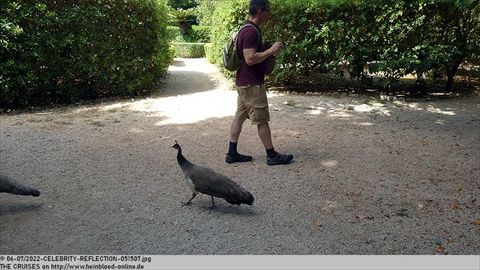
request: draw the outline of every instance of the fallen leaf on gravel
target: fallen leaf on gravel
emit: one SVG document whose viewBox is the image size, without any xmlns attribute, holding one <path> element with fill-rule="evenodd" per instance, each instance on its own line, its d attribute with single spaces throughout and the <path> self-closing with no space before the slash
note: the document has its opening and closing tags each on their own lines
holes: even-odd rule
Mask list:
<svg viewBox="0 0 480 270">
<path fill-rule="evenodd" d="M 356 219 L 363 220 L 369 220 L 374 219 L 374 217 L 370 215 L 356 215 Z"/>
<path fill-rule="evenodd" d="M 407 209 L 401 208 L 403 209 L 401 209 L 395 213 L 395 215 L 403 217 L 409 217 L 409 214 Z"/>
<path fill-rule="evenodd" d="M 476 225 L 480 225 L 480 218 L 479 218 L 475 220 L 474 223 Z"/>
<path fill-rule="evenodd" d="M 441 244 L 437 244 L 435 250 L 436 252 L 441 253 L 445 252 L 445 247 Z"/>
<path fill-rule="evenodd" d="M 451 205 L 451 209 L 452 209 L 456 210 L 461 209 L 459 204 L 458 203 L 454 203 Z"/>
<path fill-rule="evenodd" d="M 316 226 L 321 227 L 322 225 L 321 221 L 320 220 L 316 220 L 312 223 Z"/>
</svg>

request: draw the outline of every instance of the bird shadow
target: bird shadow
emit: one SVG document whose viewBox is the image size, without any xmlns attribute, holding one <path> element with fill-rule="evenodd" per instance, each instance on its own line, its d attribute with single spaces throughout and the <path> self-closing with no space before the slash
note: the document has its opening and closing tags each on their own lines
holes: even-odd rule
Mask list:
<svg viewBox="0 0 480 270">
<path fill-rule="evenodd" d="M 42 207 L 44 205 L 41 203 L 16 203 L 14 204 L 1 204 L 0 207 L 0 215 L 9 214 L 13 214 L 25 212 L 34 211 Z"/>
<path fill-rule="evenodd" d="M 205 203 L 205 205 L 200 205 L 199 208 L 206 211 L 213 213 L 218 213 L 235 215 L 244 216 L 254 216 L 258 214 L 254 211 L 254 210 L 249 207 L 239 206 L 229 206 L 219 205 L 214 208 L 211 208 L 209 204 L 208 207 Z"/>
</svg>

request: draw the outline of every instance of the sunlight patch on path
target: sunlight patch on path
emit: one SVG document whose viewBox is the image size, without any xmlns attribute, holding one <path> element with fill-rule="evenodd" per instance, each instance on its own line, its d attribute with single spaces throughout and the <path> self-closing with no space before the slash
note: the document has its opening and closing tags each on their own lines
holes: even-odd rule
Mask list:
<svg viewBox="0 0 480 270">
<path fill-rule="evenodd" d="M 220 118 L 234 115 L 236 108 L 236 92 L 220 88 L 209 91 L 175 96 L 155 98 L 149 98 L 134 102 L 113 104 L 108 106 L 104 106 L 101 110 L 106 111 L 114 109 L 118 109 L 146 113 L 146 117 L 155 117 L 161 119 L 156 125 L 160 126 L 170 124 L 187 124 L 194 123 L 211 118 Z"/>
<path fill-rule="evenodd" d="M 220 75 L 216 67 L 206 62 L 206 59 L 186 59 L 176 58 L 174 63 L 169 68 L 170 74 L 172 80 L 175 78 L 186 79 L 175 75 L 184 72 L 195 72 L 206 73 L 205 77 L 187 78 L 191 80 L 191 85 L 186 84 L 189 88 L 186 93 L 180 93 L 184 90 L 180 88 L 177 95 L 154 98 L 149 98 L 127 103 L 115 104 L 103 107 L 102 110 L 106 111 L 114 109 L 118 109 L 144 113 L 148 117 L 161 119 L 155 125 L 161 126 L 171 124 L 190 124 L 205 120 L 212 118 L 221 118 L 235 115 L 237 92 L 229 90 L 229 82 Z M 188 93 L 189 89 L 194 89 L 197 85 L 205 80 L 211 80 L 213 76 L 216 80 L 216 84 L 210 90 L 192 93 Z"/>
<path fill-rule="evenodd" d="M 130 107 L 132 110 L 150 113 L 149 117 L 156 117 L 165 118 L 155 125 L 180 124 L 185 124 L 194 123 L 211 118 L 220 118 L 234 115 L 236 106 L 236 92 L 222 89 L 215 89 L 215 90 L 198 93 L 147 100 L 133 103 Z"/>
<path fill-rule="evenodd" d="M 343 118 L 345 119 L 353 117 L 355 113 L 375 113 L 381 115 L 390 116 L 392 111 L 384 105 L 380 103 L 364 104 L 351 103 L 343 101 L 321 101 L 314 104 L 301 104 L 301 103 L 294 105 L 294 107 L 306 109 L 306 114 L 315 115 L 319 115 L 326 114 L 330 117 Z"/>
<path fill-rule="evenodd" d="M 422 111 L 423 110 L 433 113 L 441 114 L 451 116 L 453 116 L 457 114 L 449 108 L 445 110 L 429 105 L 426 106 L 419 103 L 413 103 L 401 102 L 396 101 L 394 104 L 399 107 L 404 107 L 408 108 L 412 110 Z"/>
<path fill-rule="evenodd" d="M 212 64 L 208 63 L 208 61 L 204 58 L 195 58 L 189 59 L 175 58 L 173 64 L 169 66 L 169 71 L 172 72 L 180 71 L 187 72 L 198 72 L 208 74 L 214 74 L 219 72 L 217 68 Z"/>
</svg>

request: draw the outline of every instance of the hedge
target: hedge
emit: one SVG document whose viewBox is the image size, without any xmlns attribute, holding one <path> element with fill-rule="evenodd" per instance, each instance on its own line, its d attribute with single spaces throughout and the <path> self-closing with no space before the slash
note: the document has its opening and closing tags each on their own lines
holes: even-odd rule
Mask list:
<svg viewBox="0 0 480 270">
<path fill-rule="evenodd" d="M 478 61 L 480 54 L 478 42 L 480 38 L 480 9 L 478 0 L 447 1 L 439 0 L 411 1 L 341 0 L 271 0 L 271 21 L 262 28 L 264 39 L 271 42 L 281 40 L 286 46 L 277 59 L 277 68 L 270 80 L 275 83 L 288 84 L 294 81 L 308 81 L 312 74 L 320 72 L 346 72 L 354 79 L 361 80 L 375 74 L 393 81 L 414 71 L 420 78 L 435 71 L 441 71 L 448 79 L 447 88 L 451 87 L 451 81 L 460 63 L 465 60 Z M 248 0 L 223 1 L 215 10 L 212 34 L 213 51 L 215 62 L 221 65 L 221 50 L 232 32 L 236 30 L 247 18 Z"/>
<path fill-rule="evenodd" d="M 173 46 L 175 50 L 175 57 L 188 58 L 200 58 L 205 57 L 205 48 L 204 50 L 205 43 L 172 43 Z"/>
<path fill-rule="evenodd" d="M 205 51 L 205 55 L 207 59 L 210 63 L 215 63 L 215 61 L 213 51 L 213 44 L 211 43 L 206 43 L 204 46 Z"/>
<path fill-rule="evenodd" d="M 192 28 L 192 32 L 184 36 L 182 35 L 179 27 L 177 26 L 168 26 L 167 29 L 169 36 L 173 42 L 184 43 L 205 43 L 210 41 L 210 28 L 209 26 L 205 26 L 193 25 Z"/>
<path fill-rule="evenodd" d="M 58 102 L 63 103 L 74 102 L 80 99 L 114 95 L 125 96 L 135 95 L 153 86 L 161 76 L 166 75 L 170 59 L 168 36 L 166 30 L 167 15 L 165 1 L 161 0 L 89 0 L 85 1 L 49 0 L 4 0 L 0 4 L 0 108 L 41 105 Z"/>
<path fill-rule="evenodd" d="M 193 31 L 192 36 L 193 41 L 202 43 L 206 43 L 210 42 L 210 36 L 211 26 L 197 25 L 193 25 L 192 28 Z"/>
<path fill-rule="evenodd" d="M 229 39 L 232 33 L 238 30 L 239 26 L 246 20 L 248 13 L 248 0 L 231 0 L 229 1 L 223 1 L 219 3 L 214 12 L 212 20 L 211 38 L 212 46 L 212 53 L 214 62 L 218 65 L 222 72 L 228 76 L 232 76 L 232 73 L 223 68 L 222 63 L 222 51 L 225 44 Z"/>
<path fill-rule="evenodd" d="M 184 38 L 181 34 L 180 32 L 180 28 L 177 26 L 167 26 L 167 30 L 168 34 L 170 40 L 174 42 L 186 42 Z"/>
</svg>

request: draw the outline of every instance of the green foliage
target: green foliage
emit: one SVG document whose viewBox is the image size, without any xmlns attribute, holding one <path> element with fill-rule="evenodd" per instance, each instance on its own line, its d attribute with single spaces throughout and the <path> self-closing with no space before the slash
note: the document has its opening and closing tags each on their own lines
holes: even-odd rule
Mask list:
<svg viewBox="0 0 480 270">
<path fill-rule="evenodd" d="M 172 43 L 173 46 L 175 50 L 175 57 L 188 58 L 200 58 L 205 57 L 205 48 L 204 50 L 205 43 Z"/>
<path fill-rule="evenodd" d="M 198 26 L 194 25 L 192 26 L 192 30 L 189 34 L 185 35 L 182 35 L 179 27 L 175 26 L 169 26 L 167 27 L 168 35 L 173 42 L 183 43 L 188 42 L 186 43 L 193 42 L 198 42 L 202 43 L 209 42 L 210 38 L 210 27 L 206 26 Z"/>
<path fill-rule="evenodd" d="M 206 43 L 204 47 L 205 53 L 205 55 L 208 61 L 213 64 L 215 61 L 213 51 L 213 44 L 211 43 Z"/>
<path fill-rule="evenodd" d="M 223 0 L 197 0 L 198 5 L 196 8 L 197 19 L 200 25 L 212 25 L 212 20 L 214 16 L 214 12 L 216 8 Z"/>
<path fill-rule="evenodd" d="M 192 28 L 192 35 L 191 37 L 192 41 L 205 43 L 210 41 L 210 36 L 211 26 L 193 25 Z"/>
<path fill-rule="evenodd" d="M 248 0 L 231 0 L 229 1 L 222 1 L 215 10 L 212 23 L 211 36 L 213 58 L 215 62 L 226 74 L 232 76 L 231 71 L 230 73 L 222 67 L 222 48 L 229 39 L 231 34 L 235 32 L 245 21 L 248 15 Z"/>
<path fill-rule="evenodd" d="M 91 0 L 87 1 L 47 0 L 8 0 L 0 2 L 0 107 L 29 106 L 45 104 L 53 102 L 73 102 L 82 98 L 117 95 L 124 96 L 134 95 L 151 87 L 162 76 L 166 74 L 170 59 L 168 35 L 166 29 L 167 16 L 165 3 L 161 0 Z"/>
<path fill-rule="evenodd" d="M 174 62 L 175 52 L 175 48 L 172 44 L 169 48 L 169 61 L 170 59 L 169 63 L 172 64 Z"/>
<path fill-rule="evenodd" d="M 169 39 L 174 42 L 186 42 L 186 41 L 182 35 L 180 31 L 180 28 L 176 26 L 167 26 L 167 30 Z"/>
<path fill-rule="evenodd" d="M 170 24 L 178 26 L 183 37 L 191 34 L 192 28 L 192 24 L 196 23 L 196 20 L 195 11 L 193 8 L 187 9 L 175 9 L 171 8 L 169 11 L 169 20 Z"/>
<path fill-rule="evenodd" d="M 195 9 L 192 8 L 188 9 L 175 9 L 171 8 L 169 11 L 169 16 L 170 22 L 174 24 L 185 23 L 192 23 L 196 21 L 195 14 Z"/>
<path fill-rule="evenodd" d="M 373 0 L 271 0 L 271 20 L 262 30 L 264 39 L 268 41 L 282 41 L 286 47 L 277 58 L 277 67 L 270 79 L 275 83 L 288 84 L 294 82 L 308 82 L 312 76 L 320 72 L 340 73 L 362 83 L 373 74 L 384 77 L 392 82 L 407 74 L 415 72 L 419 78 L 432 71 L 441 70 L 451 79 L 461 62 L 467 60 L 478 63 L 480 52 L 479 46 L 480 34 L 480 9 L 478 0 L 454 0 L 450 1 L 436 0 L 401 1 L 387 0 L 383 1 Z M 246 18 L 248 0 L 231 0 L 222 2 L 214 11 L 212 33 L 213 53 L 216 64 L 221 64 L 221 49 L 228 39 L 230 33 L 238 28 Z"/>
<path fill-rule="evenodd" d="M 195 0 L 168 0 L 167 4 L 175 9 L 188 9 L 193 8 L 197 6 L 197 1 Z"/>
</svg>

